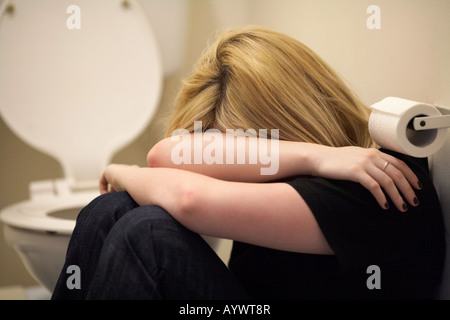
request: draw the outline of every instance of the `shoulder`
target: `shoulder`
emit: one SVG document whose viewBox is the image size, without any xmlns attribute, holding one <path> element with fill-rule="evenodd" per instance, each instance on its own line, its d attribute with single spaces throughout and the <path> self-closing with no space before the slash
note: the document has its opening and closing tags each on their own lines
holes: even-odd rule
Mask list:
<svg viewBox="0 0 450 320">
<path fill-rule="evenodd" d="M 382 209 L 370 192 L 358 183 L 307 176 L 295 177 L 283 181 L 292 186 L 298 192 L 309 207 L 326 239 L 336 256 L 343 271 L 353 275 L 358 268 L 364 272 L 368 266 L 375 264 L 383 269 L 385 282 L 384 288 L 389 287 L 399 291 L 406 296 L 412 293 L 402 289 L 406 283 L 415 283 L 418 277 L 431 286 L 435 285 L 442 268 L 445 249 L 445 236 L 442 215 L 438 197 L 428 173 L 428 163 L 426 158 L 415 158 L 389 151 L 381 150 L 405 162 L 415 173 L 422 184 L 424 188 L 416 192 L 420 202 L 419 206 L 410 208 L 405 212 L 400 212 L 391 204 L 389 211 Z M 420 261 L 429 261 L 428 265 L 423 265 Z"/>
<path fill-rule="evenodd" d="M 294 177 L 283 181 L 292 186 L 298 192 L 309 207 L 320 226 L 325 236 L 336 254 L 347 252 L 349 258 L 353 255 L 355 246 L 361 246 L 361 252 L 369 248 L 378 248 L 382 256 L 386 253 L 380 248 L 389 248 L 392 243 L 397 243 L 402 249 L 411 248 L 410 243 L 423 242 L 424 238 L 437 236 L 441 242 L 442 228 L 442 216 L 438 197 L 428 173 L 427 159 L 414 158 L 388 151 L 381 150 L 404 161 L 416 174 L 424 187 L 416 193 L 420 202 L 419 206 L 409 208 L 407 212 L 399 212 L 391 202 L 390 209 L 386 210 L 380 207 L 370 192 L 358 183 L 347 181 L 326 179 L 318 177 L 304 176 Z M 353 248 L 350 252 L 347 248 Z M 426 223 L 427 229 L 423 228 Z"/>
</svg>

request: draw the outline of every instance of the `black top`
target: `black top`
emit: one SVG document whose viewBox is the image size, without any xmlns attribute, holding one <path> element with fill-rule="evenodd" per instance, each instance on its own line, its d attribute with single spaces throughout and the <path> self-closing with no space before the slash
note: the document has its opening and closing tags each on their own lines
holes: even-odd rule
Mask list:
<svg viewBox="0 0 450 320">
<path fill-rule="evenodd" d="M 389 210 L 382 209 L 369 191 L 359 184 L 347 181 L 301 176 L 284 180 L 297 190 L 311 209 L 335 255 L 331 256 L 287 252 L 265 248 L 238 242 L 234 243 L 229 266 L 252 297 L 267 299 L 370 299 L 374 298 L 389 299 L 431 299 L 436 295 L 442 272 L 445 252 L 444 226 L 438 197 L 429 176 L 427 158 L 419 159 L 388 151 L 382 150 L 404 161 L 415 172 L 423 186 L 423 190 L 415 191 L 420 203 L 417 207 L 410 207 L 405 213 L 398 211 L 392 202 Z"/>
</svg>

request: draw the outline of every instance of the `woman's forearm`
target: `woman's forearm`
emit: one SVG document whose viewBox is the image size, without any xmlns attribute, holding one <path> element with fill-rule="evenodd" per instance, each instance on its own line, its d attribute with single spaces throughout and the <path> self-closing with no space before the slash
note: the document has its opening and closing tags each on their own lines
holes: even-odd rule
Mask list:
<svg viewBox="0 0 450 320">
<path fill-rule="evenodd" d="M 244 136 L 229 136 L 225 134 L 213 134 L 203 133 L 200 141 L 194 134 L 163 139 L 153 147 L 148 154 L 147 159 L 149 167 L 162 167 L 183 169 L 223 180 L 249 182 L 261 182 L 270 181 L 290 176 L 305 174 L 311 174 L 314 169 L 314 157 L 319 148 L 327 147 L 306 143 L 284 141 Z"/>
<path fill-rule="evenodd" d="M 194 180 L 194 175 L 199 176 L 194 173 L 183 170 L 179 170 L 171 168 L 145 168 L 134 166 L 116 164 L 112 164 L 107 166 L 100 180 L 100 191 L 102 194 L 110 192 L 121 191 L 127 191 L 130 195 L 140 206 L 151 205 L 158 205 L 170 212 L 179 212 L 184 204 L 184 196 L 189 193 L 187 189 L 188 182 Z"/>
<path fill-rule="evenodd" d="M 281 250 L 326 254 L 333 254 L 307 205 L 293 188 L 283 183 L 245 183 L 224 181 L 188 171 L 169 168 L 140 168 L 136 166 L 118 165 L 113 164 L 107 167 L 101 179 L 100 187 L 103 193 L 108 192 L 108 187 L 112 187 L 115 191 L 127 191 L 134 200 L 140 205 L 157 205 L 163 208 L 175 219 L 187 228 L 195 232 L 206 235 L 226 238 Z"/>
</svg>

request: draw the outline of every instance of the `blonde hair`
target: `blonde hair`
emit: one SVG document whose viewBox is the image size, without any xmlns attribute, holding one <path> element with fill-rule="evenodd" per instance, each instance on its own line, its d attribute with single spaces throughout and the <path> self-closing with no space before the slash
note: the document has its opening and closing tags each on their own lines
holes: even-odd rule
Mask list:
<svg viewBox="0 0 450 320">
<path fill-rule="evenodd" d="M 223 33 L 211 47 L 207 49 L 195 67 L 192 75 L 186 79 L 175 101 L 174 108 L 165 136 L 169 136 L 177 129 L 194 130 L 194 121 L 202 121 L 203 130 L 214 128 L 223 132 L 227 129 L 279 129 L 279 139 L 284 140 L 308 142 L 337 147 L 352 145 L 366 147 L 372 146 L 373 142 L 369 135 L 367 122 L 368 110 L 352 93 L 334 71 L 317 55 L 302 43 L 284 34 L 258 27 L 249 27 L 239 30 L 231 30 Z"/>
</svg>

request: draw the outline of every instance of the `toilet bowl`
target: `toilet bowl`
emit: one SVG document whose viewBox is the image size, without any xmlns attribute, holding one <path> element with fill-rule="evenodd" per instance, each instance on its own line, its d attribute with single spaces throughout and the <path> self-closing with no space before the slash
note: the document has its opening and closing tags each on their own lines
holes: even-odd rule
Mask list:
<svg viewBox="0 0 450 320">
<path fill-rule="evenodd" d="M 51 292 L 56 284 L 57 278 L 62 269 L 67 248 L 71 234 L 75 225 L 75 220 L 82 207 L 98 195 L 94 191 L 70 195 L 66 197 L 60 197 L 37 199 L 21 202 L 6 208 L 2 212 L 2 219 L 5 223 L 4 230 L 6 240 L 8 244 L 16 250 L 28 271 L 37 281 L 43 285 Z"/>
<path fill-rule="evenodd" d="M 64 175 L 61 179 L 31 182 L 29 199 L 2 209 L 0 218 L 4 225 L 6 240 L 18 253 L 28 270 L 39 282 L 52 291 L 62 268 L 69 239 L 75 225 L 76 216 L 82 208 L 98 195 L 98 180 L 102 171 L 115 153 L 139 135 L 152 119 L 158 105 L 162 84 L 162 71 L 159 53 L 150 23 L 137 2 L 132 0 L 78 0 L 74 6 L 72 1 L 59 0 L 39 1 L 16 0 L 3 2 L 0 11 L 0 115 L 11 130 L 28 145 L 57 159 L 63 168 Z"/>
</svg>

